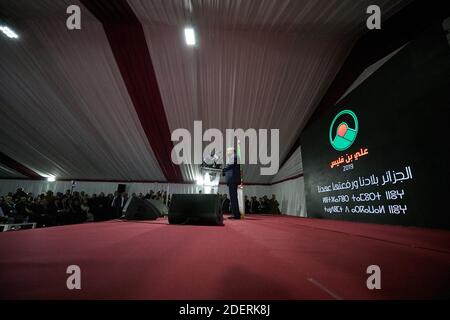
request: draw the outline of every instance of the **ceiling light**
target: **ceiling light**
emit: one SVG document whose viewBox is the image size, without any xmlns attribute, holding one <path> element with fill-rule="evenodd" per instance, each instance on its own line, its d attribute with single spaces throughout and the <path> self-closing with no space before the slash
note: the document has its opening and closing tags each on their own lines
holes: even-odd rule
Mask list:
<svg viewBox="0 0 450 320">
<path fill-rule="evenodd" d="M 0 31 L 1 31 L 8 37 L 13 39 L 17 39 L 19 36 L 11 29 L 7 26 L 3 25 L 0 25 Z"/>
<path fill-rule="evenodd" d="M 196 43 L 195 32 L 193 28 L 191 27 L 187 27 L 184 29 L 186 44 L 190 46 L 194 46 Z"/>
<path fill-rule="evenodd" d="M 55 182 L 56 178 L 53 176 L 49 176 L 48 178 L 47 176 L 47 181 L 50 182 Z"/>
</svg>

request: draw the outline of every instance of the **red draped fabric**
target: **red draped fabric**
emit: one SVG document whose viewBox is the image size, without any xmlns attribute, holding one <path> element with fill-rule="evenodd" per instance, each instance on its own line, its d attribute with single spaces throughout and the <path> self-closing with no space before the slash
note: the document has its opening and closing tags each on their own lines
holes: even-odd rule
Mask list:
<svg viewBox="0 0 450 320">
<path fill-rule="evenodd" d="M 104 0 L 99 1 L 91 0 L 83 0 L 82 2 L 102 23 L 113 53 L 130 96 L 152 149 L 164 175 L 169 182 L 179 182 L 183 180 L 179 167 L 172 162 L 170 156 L 173 144 L 171 140 L 171 136 L 159 89 L 157 81 L 142 26 L 125 0 L 110 1 Z"/>
</svg>

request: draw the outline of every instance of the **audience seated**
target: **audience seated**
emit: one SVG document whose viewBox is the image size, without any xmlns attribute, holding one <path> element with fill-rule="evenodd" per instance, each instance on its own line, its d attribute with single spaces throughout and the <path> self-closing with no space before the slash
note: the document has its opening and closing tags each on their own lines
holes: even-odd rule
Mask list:
<svg viewBox="0 0 450 320">
<path fill-rule="evenodd" d="M 278 201 L 277 202 L 276 197 L 273 193 L 271 200 L 266 196 L 261 197 L 259 199 L 255 196 L 249 198 L 246 194 L 244 197 L 244 201 L 245 213 L 258 214 L 281 214 Z M 230 213 L 230 201 L 227 194 L 218 194 L 219 196 L 220 210 L 221 208 L 222 213 Z"/>
<path fill-rule="evenodd" d="M 250 212 L 253 213 L 259 213 L 259 203 L 256 196 L 253 196 L 252 199 L 250 206 Z"/>
<path fill-rule="evenodd" d="M 103 192 L 91 196 L 83 191 L 80 192 L 68 190 L 65 193 L 59 192 L 55 194 L 51 191 L 34 196 L 32 193 L 26 193 L 23 188 L 18 188 L 15 193 L 10 192 L 6 195 L 0 197 L 0 223 L 23 223 L 34 222 L 39 227 L 55 226 L 96 221 L 104 221 L 114 219 L 121 217 L 123 209 L 128 199 L 127 193 L 118 193 L 105 195 Z M 274 194 L 270 200 L 265 195 L 258 200 L 256 196 L 251 197 L 245 196 L 245 212 L 256 214 L 280 214 L 279 205 Z M 141 193 L 137 194 L 133 192 L 132 197 L 136 197 L 161 201 L 169 206 L 171 197 L 164 191 L 156 191 L 151 190 L 145 194 Z M 219 194 L 220 210 L 224 213 L 230 213 L 230 201 L 227 194 Z"/>
<path fill-rule="evenodd" d="M 279 208 L 279 204 L 276 198 L 275 194 L 272 194 L 272 198 L 269 201 L 269 207 L 270 213 L 275 214 L 281 214 L 281 212 Z"/>
<path fill-rule="evenodd" d="M 251 212 L 250 211 L 251 204 L 250 200 L 249 200 L 247 195 L 245 195 L 244 200 L 245 208 L 245 212 L 246 214 Z"/>
</svg>

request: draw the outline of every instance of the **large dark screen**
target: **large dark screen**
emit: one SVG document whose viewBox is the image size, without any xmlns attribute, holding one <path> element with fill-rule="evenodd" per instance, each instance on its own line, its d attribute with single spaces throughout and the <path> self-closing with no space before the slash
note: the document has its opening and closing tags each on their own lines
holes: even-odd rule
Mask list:
<svg viewBox="0 0 450 320">
<path fill-rule="evenodd" d="M 447 207 L 450 189 L 448 185 L 449 171 L 450 89 L 450 48 L 442 29 L 435 26 L 407 45 L 327 113 L 311 122 L 302 135 L 302 149 L 305 183 L 306 200 L 308 216 L 322 218 L 340 219 L 382 223 L 450 228 L 450 213 Z"/>
</svg>

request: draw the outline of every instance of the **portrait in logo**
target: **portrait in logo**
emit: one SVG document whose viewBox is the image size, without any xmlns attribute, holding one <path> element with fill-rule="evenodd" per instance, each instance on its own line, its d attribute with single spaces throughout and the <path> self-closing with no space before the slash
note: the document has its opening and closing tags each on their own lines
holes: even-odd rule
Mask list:
<svg viewBox="0 0 450 320">
<path fill-rule="evenodd" d="M 343 151 L 349 148 L 353 144 L 356 139 L 358 132 L 359 125 L 356 115 L 353 111 L 349 110 L 341 110 L 334 118 L 330 126 L 329 133 L 329 139 L 332 146 L 335 150 L 339 151 Z"/>
</svg>

